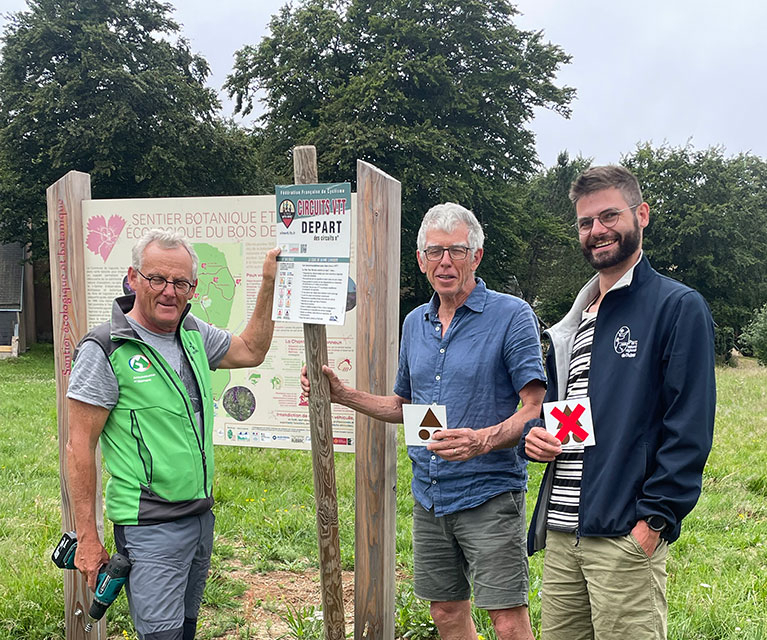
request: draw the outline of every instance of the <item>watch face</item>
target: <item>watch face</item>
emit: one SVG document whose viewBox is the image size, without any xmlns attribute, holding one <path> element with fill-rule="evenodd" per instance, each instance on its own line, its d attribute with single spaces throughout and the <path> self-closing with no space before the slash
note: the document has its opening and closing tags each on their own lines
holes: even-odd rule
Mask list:
<svg viewBox="0 0 767 640">
<path fill-rule="evenodd" d="M 666 524 L 665 519 L 661 516 L 656 515 L 652 515 L 646 519 L 649 528 L 655 531 L 661 531 L 665 528 Z"/>
</svg>

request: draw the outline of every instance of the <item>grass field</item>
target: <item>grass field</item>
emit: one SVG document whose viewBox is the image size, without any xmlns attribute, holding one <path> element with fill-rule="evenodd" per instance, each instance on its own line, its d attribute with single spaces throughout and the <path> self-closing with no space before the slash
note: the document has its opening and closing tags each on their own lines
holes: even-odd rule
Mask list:
<svg viewBox="0 0 767 640">
<path fill-rule="evenodd" d="M 676 640 L 767 640 L 767 370 L 742 359 L 738 368 L 718 369 L 718 402 L 715 444 L 704 475 L 704 491 L 698 506 L 685 521 L 681 538 L 671 548 L 669 567 L 669 638 Z M 52 348 L 38 345 L 20 359 L 0 361 L 0 544 L 0 640 L 43 640 L 63 638 L 63 582 L 49 555 L 61 532 L 57 433 Z M 316 565 L 317 550 L 310 453 L 221 447 L 217 449 L 217 475 L 215 483 L 217 525 L 212 575 L 206 591 L 200 638 L 215 638 L 243 627 L 243 582 L 232 577 L 232 568 L 260 573 L 276 569 L 300 570 Z M 345 568 L 353 568 L 354 516 L 354 458 L 348 454 L 336 455 L 342 559 Z M 399 449 L 397 507 L 397 560 L 403 574 L 408 575 L 412 566 L 410 522 L 409 464 L 403 446 Z M 401 628 L 429 619 L 425 608 L 410 597 L 406 579 L 400 586 L 398 620 Z M 109 611 L 109 635 L 116 637 L 134 637 L 123 596 Z M 534 629 L 539 623 L 538 592 L 542 562 L 541 553 L 531 559 L 531 613 Z M 528 506 L 530 513 L 541 475 L 541 465 L 532 465 Z M 481 615 L 478 621 L 486 640 L 493 637 Z M 110 526 L 106 546 L 113 548 Z"/>
</svg>

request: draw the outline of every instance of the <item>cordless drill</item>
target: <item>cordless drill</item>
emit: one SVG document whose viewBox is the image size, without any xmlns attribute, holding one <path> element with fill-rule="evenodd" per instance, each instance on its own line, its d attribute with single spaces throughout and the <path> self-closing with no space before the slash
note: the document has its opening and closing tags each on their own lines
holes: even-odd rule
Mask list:
<svg viewBox="0 0 767 640">
<path fill-rule="evenodd" d="M 110 557 L 109 561 L 99 569 L 94 597 L 88 613 L 89 620 L 83 629 L 88 633 L 92 628 L 93 624 L 103 617 L 107 609 L 117 597 L 125 582 L 131 567 L 128 557 L 116 552 Z M 64 532 L 60 541 L 52 553 L 52 560 L 59 567 L 63 569 L 76 569 L 74 561 L 77 544 L 77 537 L 74 531 Z"/>
</svg>

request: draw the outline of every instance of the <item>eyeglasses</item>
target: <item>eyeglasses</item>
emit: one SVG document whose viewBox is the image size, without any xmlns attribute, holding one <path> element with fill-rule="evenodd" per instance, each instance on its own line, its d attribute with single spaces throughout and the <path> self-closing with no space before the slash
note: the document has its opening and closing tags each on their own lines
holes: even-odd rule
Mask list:
<svg viewBox="0 0 767 640">
<path fill-rule="evenodd" d="M 621 213 L 627 210 L 633 209 L 639 205 L 633 205 L 620 210 L 612 209 L 608 209 L 599 213 L 598 216 L 578 218 L 574 225 L 580 235 L 586 235 L 593 229 L 594 220 L 598 218 L 600 224 L 606 228 L 611 228 L 615 226 L 619 218 Z"/>
<path fill-rule="evenodd" d="M 196 285 L 186 280 L 174 280 L 172 281 L 156 275 L 149 277 L 140 272 L 140 270 L 136 269 L 137 273 L 149 282 L 151 288 L 156 291 L 163 291 L 168 284 L 172 284 L 176 293 L 183 295 L 189 294 L 187 293 Z"/>
<path fill-rule="evenodd" d="M 422 252 L 428 261 L 437 261 L 441 260 L 446 250 L 452 260 L 463 260 L 467 257 L 470 247 L 459 245 L 448 246 L 450 247 L 434 246 L 428 247 Z"/>
</svg>

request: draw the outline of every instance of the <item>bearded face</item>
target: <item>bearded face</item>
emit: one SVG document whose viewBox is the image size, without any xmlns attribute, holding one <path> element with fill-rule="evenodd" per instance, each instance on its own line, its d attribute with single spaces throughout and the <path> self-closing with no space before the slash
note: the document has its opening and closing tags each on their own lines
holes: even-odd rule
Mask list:
<svg viewBox="0 0 767 640">
<path fill-rule="evenodd" d="M 623 225 L 617 225 L 610 229 L 602 228 L 597 234 L 595 227 L 587 237 L 581 239 L 581 246 L 584 257 L 595 270 L 602 270 L 615 266 L 625 261 L 637 251 L 641 243 L 641 232 L 636 213 L 625 212 L 624 216 L 628 214 L 631 216 L 630 227 L 622 229 Z"/>
</svg>

